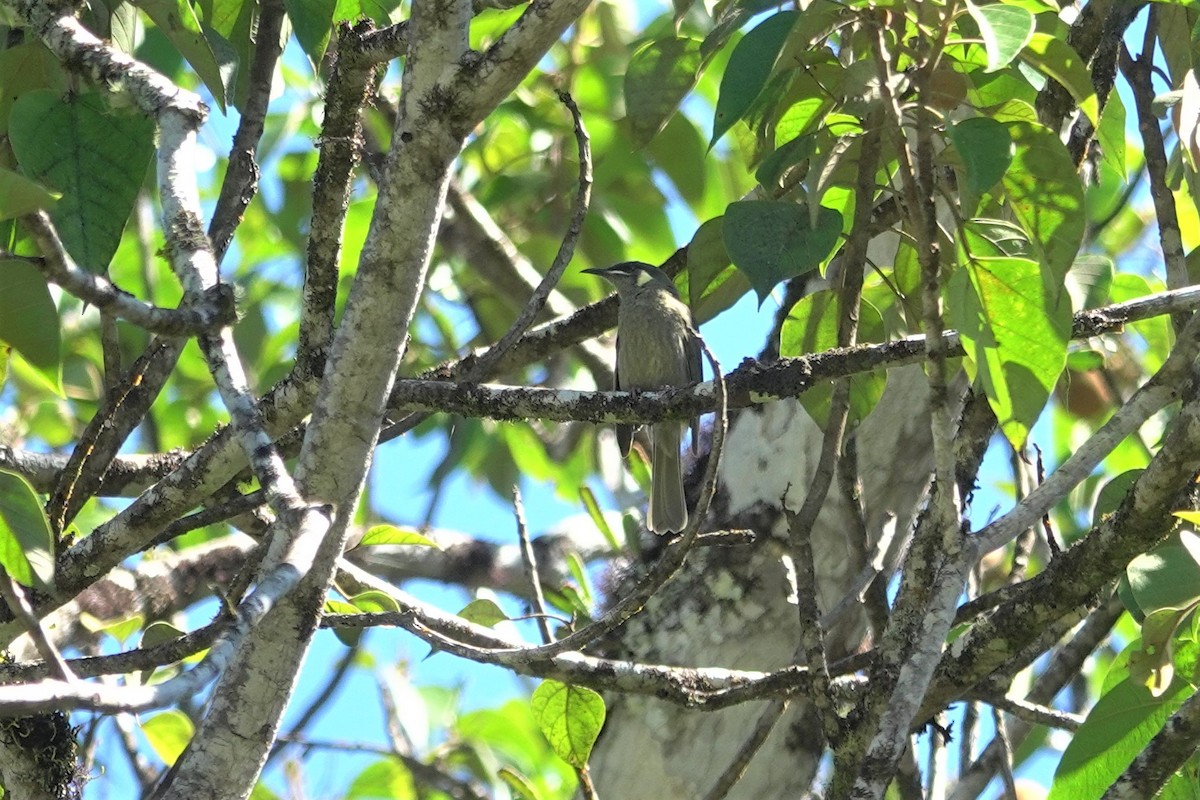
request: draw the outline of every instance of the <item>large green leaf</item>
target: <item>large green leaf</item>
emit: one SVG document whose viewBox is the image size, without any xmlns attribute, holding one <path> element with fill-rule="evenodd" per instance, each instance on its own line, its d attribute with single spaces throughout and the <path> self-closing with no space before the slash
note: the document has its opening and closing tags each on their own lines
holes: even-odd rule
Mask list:
<svg viewBox="0 0 1200 800">
<path fill-rule="evenodd" d="M 32 487 L 22 476 L 0 469 L 0 564 L 12 578 L 23 585 L 45 590 L 53 586 L 54 564 L 54 538 L 42 505 Z"/>
<path fill-rule="evenodd" d="M 1071 328 L 1071 313 L 1067 293 L 1048 289 L 1038 264 L 1024 257 L 973 258 L 955 271 L 947 285 L 948 317 L 962 338 L 967 357 L 965 363 L 969 376 L 981 385 L 1007 439 L 1018 450 L 1023 447 L 1029 432 L 1041 411 L 1066 363 L 1066 350 Z"/>
<path fill-rule="evenodd" d="M 16 172 L 0 167 L 0 219 L 9 219 L 21 216 L 37 210 L 51 208 L 60 195 L 50 191 L 36 182 L 31 180 Z"/>
<path fill-rule="evenodd" d="M 0 130 L 7 129 L 10 109 L 15 99 L 28 92 L 40 89 L 66 90 L 65 72 L 61 64 L 41 41 L 27 41 L 0 51 Z"/>
<path fill-rule="evenodd" d="M 1013 140 L 1006 126 L 987 117 L 974 117 L 947 126 L 947 133 L 962 164 L 965 179 L 961 185 L 961 208 L 964 216 L 973 216 L 981 196 L 999 182 L 1009 168 L 1013 158 Z"/>
<path fill-rule="evenodd" d="M 353 780 L 345 796 L 347 800 L 416 800 L 419 796 L 411 773 L 402 762 L 394 758 L 386 758 L 375 761 L 364 768 Z"/>
<path fill-rule="evenodd" d="M 1195 690 L 1188 679 L 1195 680 L 1196 642 L 1190 641 L 1177 650 L 1177 662 L 1190 665 L 1177 675 L 1167 691 L 1157 697 L 1135 679 L 1127 678 L 1110 687 L 1093 707 L 1065 750 L 1056 771 L 1048 800 L 1087 800 L 1100 797 L 1161 729 L 1165 721 Z M 1135 642 L 1130 648 L 1141 646 Z"/>
<path fill-rule="evenodd" d="M 225 111 L 227 101 L 232 97 L 237 68 L 237 56 L 233 46 L 215 29 L 200 22 L 189 0 L 138 0 L 136 4 L 144 10 L 193 68 L 213 97 L 221 111 Z"/>
<path fill-rule="evenodd" d="M 1035 67 L 1039 72 L 1055 80 L 1065 88 L 1094 126 L 1099 126 L 1099 103 L 1093 87 L 1089 70 L 1080 55 L 1063 39 L 1048 33 L 1035 32 L 1022 53 L 1023 60 Z"/>
<path fill-rule="evenodd" d="M 534 692 L 530 700 L 535 720 L 555 753 L 573 766 L 580 768 L 585 767 L 593 745 L 603 725 L 606 713 L 603 698 L 596 692 L 585 687 L 574 686 L 547 679 Z"/>
<path fill-rule="evenodd" d="M 285 7 L 301 46 L 314 68 L 319 66 L 329 42 L 332 27 L 334 12 L 337 6 L 336 0 L 284 0 Z"/>
<path fill-rule="evenodd" d="M 803 274 L 817 268 L 832 251 L 838 240 L 843 221 L 842 214 L 821 206 L 816 213 L 815 225 L 808 207 L 791 202 L 750 200 L 731 203 L 727 208 L 722 227 L 722 237 L 730 259 L 748 278 L 761 303 L 780 281 Z"/>
<path fill-rule="evenodd" d="M 184 751 L 194 734 L 194 725 L 188 716 L 177 710 L 169 710 L 154 715 L 142 721 L 141 726 L 143 732 L 156 754 L 168 765 L 172 765 Z"/>
<path fill-rule="evenodd" d="M 997 3 L 980 7 L 969 1 L 966 7 L 972 19 L 976 22 L 987 53 L 987 72 L 993 72 L 1003 68 L 1009 64 L 1029 41 L 1035 30 L 1035 16 L 1027 10 L 1016 6 Z"/>
<path fill-rule="evenodd" d="M 60 323 L 57 310 L 44 277 L 32 264 L 17 260 L 0 259 L 0 340 L 14 348 L 30 366 L 40 374 L 47 385 L 61 393 L 61 352 Z"/>
<path fill-rule="evenodd" d="M 1017 220 L 1039 248 L 1041 258 L 1057 286 L 1061 285 L 1080 248 L 1086 223 L 1083 188 L 1070 157 L 1056 133 L 1043 126 L 1023 121 L 1014 121 L 1007 125 L 1016 147 L 1012 165 L 1005 173 L 1002 182 Z"/>
<path fill-rule="evenodd" d="M 104 98 L 94 92 L 63 97 L 47 89 L 23 94 L 12 107 L 9 133 L 12 147 L 26 175 L 63 192 L 50 215 L 69 253 L 83 267 L 99 274 L 105 271 L 116 250 L 154 151 L 154 124 L 137 113 L 107 110 Z"/>
<path fill-rule="evenodd" d="M 724 244 L 723 233 L 724 216 L 706 221 L 698 228 L 687 248 L 687 269 L 685 273 L 687 296 L 696 324 L 702 324 L 731 306 L 751 288 L 745 275 L 734 267 Z"/>
<path fill-rule="evenodd" d="M 770 17 L 746 34 L 734 49 L 722 79 L 714 119 L 713 132 L 710 147 L 749 111 L 755 100 L 766 85 L 789 33 L 801 15 L 796 11 L 782 11 Z"/>
<path fill-rule="evenodd" d="M 624 80 L 624 95 L 631 139 L 636 147 L 643 146 L 662 130 L 681 102 L 695 84 L 701 64 L 700 39 L 669 37 L 649 42 L 641 47 L 631 56 Z"/>
</svg>

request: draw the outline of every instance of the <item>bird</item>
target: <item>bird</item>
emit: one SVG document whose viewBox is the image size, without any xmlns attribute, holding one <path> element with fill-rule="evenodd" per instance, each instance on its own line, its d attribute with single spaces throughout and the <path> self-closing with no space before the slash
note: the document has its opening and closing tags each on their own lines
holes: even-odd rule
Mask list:
<svg viewBox="0 0 1200 800">
<path fill-rule="evenodd" d="M 615 389 L 619 391 L 657 390 L 672 387 L 682 387 L 701 381 L 701 346 L 688 305 L 684 303 L 670 278 L 658 268 L 644 262 L 628 261 L 610 267 L 581 270 L 605 279 L 615 286 L 619 300 L 616 354 Z M 648 529 L 657 534 L 680 533 L 687 526 L 688 512 L 683 487 L 680 447 L 684 423 L 678 421 L 663 421 L 650 425 L 651 455 L 651 488 L 647 521 Z M 629 454 L 635 425 L 621 424 L 615 428 L 622 457 Z M 697 445 L 697 420 L 692 420 L 694 453 Z"/>
</svg>

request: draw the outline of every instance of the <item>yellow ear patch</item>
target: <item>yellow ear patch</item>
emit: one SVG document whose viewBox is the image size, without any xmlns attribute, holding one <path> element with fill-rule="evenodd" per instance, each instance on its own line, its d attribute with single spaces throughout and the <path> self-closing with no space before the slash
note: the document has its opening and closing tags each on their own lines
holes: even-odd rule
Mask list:
<svg viewBox="0 0 1200 800">
<path fill-rule="evenodd" d="M 648 272 L 644 270 L 637 270 L 636 285 L 640 287 L 646 285 L 654 280 L 654 277 Z"/>
</svg>

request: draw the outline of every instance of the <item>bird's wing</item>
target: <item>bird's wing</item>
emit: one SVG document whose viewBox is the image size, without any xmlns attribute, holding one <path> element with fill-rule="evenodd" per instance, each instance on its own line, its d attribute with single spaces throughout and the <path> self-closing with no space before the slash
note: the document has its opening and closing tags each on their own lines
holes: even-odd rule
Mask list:
<svg viewBox="0 0 1200 800">
<path fill-rule="evenodd" d="M 623 457 L 627 457 L 631 448 L 634 430 L 634 426 L 627 424 L 618 424 L 614 426 L 620 452 Z M 621 384 L 619 365 L 619 357 L 614 361 L 614 391 L 623 391 Z M 617 350 L 619 353 L 620 345 L 620 339 L 618 335 L 617 344 Z"/>
<path fill-rule="evenodd" d="M 702 366 L 702 353 L 697 332 L 689 328 L 684 346 L 684 350 L 688 375 L 688 384 L 700 383 L 703 375 Z M 690 422 L 691 432 L 692 432 L 691 447 L 693 455 L 698 455 L 700 427 L 699 417 L 694 417 Z"/>
</svg>

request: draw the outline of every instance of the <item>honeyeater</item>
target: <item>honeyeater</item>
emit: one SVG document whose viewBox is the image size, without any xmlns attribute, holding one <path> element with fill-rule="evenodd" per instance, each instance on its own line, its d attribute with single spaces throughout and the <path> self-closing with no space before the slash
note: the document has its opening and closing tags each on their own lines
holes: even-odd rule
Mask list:
<svg viewBox="0 0 1200 800">
<path fill-rule="evenodd" d="M 653 390 L 690 385 L 701 380 L 701 350 L 689 308 L 681 299 L 672 281 L 659 269 L 646 263 L 631 261 L 604 268 L 582 270 L 604 278 L 615 285 L 619 299 L 618 332 L 616 351 L 616 389 L 622 391 Z M 650 425 L 652 484 L 648 514 L 648 528 L 656 533 L 680 532 L 687 526 L 688 514 L 683 488 L 680 446 L 684 423 L 677 421 L 664 421 Z M 631 447 L 634 425 L 617 425 L 616 432 L 622 456 L 627 456 Z M 693 452 L 696 447 L 697 423 L 693 420 Z"/>
</svg>

